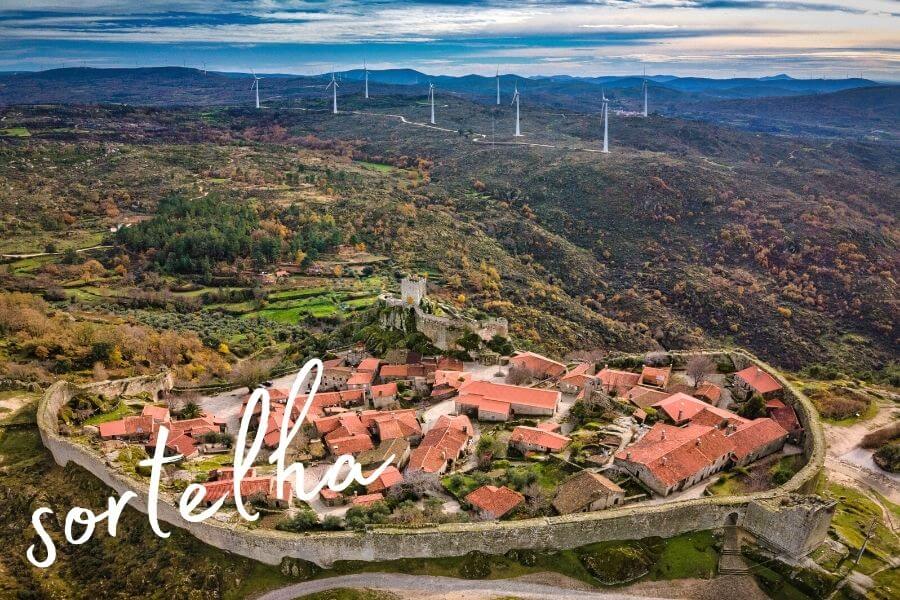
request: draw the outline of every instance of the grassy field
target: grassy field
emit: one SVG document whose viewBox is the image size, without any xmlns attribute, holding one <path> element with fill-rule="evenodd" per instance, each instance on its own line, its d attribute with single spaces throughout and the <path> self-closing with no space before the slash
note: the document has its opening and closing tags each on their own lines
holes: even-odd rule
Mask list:
<svg viewBox="0 0 900 600">
<path fill-rule="evenodd" d="M 30 137 L 31 135 L 30 131 L 25 127 L 11 127 L 13 128 L 0 129 L 0 136 L 15 137 Z"/>
<path fill-rule="evenodd" d="M 121 419 L 130 414 L 135 413 L 126 403 L 120 401 L 117 407 L 112 411 L 105 413 L 95 415 L 84 421 L 84 425 L 90 425 L 94 426 L 104 423 Z"/>
<path fill-rule="evenodd" d="M 869 574 L 888 566 L 893 558 L 900 555 L 900 540 L 883 522 L 883 513 L 878 505 L 858 490 L 830 482 L 823 493 L 838 502 L 835 514 L 832 520 L 830 534 L 849 547 L 851 556 L 855 557 L 865 538 L 865 533 L 874 521 L 875 527 L 857 568 L 861 572 Z"/>
</svg>

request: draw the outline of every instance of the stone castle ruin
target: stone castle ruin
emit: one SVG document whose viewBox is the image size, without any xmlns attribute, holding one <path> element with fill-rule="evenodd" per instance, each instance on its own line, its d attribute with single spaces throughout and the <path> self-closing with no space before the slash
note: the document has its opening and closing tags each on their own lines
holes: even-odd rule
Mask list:
<svg viewBox="0 0 900 600">
<path fill-rule="evenodd" d="M 503 317 L 481 320 L 477 320 L 460 315 L 451 307 L 440 305 L 427 295 L 427 279 L 417 276 L 402 278 L 400 297 L 387 293 L 378 296 L 381 307 L 380 325 L 385 328 L 397 329 L 408 333 L 415 331 L 423 333 L 438 348 L 442 350 L 456 349 L 455 341 L 468 332 L 474 332 L 483 340 L 487 341 L 496 335 L 508 337 L 508 321 Z M 436 309 L 442 311 L 446 316 L 435 314 Z"/>
</svg>

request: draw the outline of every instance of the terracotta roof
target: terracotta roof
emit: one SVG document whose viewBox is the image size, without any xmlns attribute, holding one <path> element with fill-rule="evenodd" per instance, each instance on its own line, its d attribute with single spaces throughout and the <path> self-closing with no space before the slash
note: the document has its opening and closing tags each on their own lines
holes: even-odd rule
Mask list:
<svg viewBox="0 0 900 600">
<path fill-rule="evenodd" d="M 561 427 L 560 423 L 552 422 L 549 421 L 540 423 L 536 426 L 536 428 L 545 431 L 554 432 L 558 432 Z"/>
<path fill-rule="evenodd" d="M 375 376 L 375 372 L 370 372 L 358 371 L 360 372 L 353 373 L 347 381 L 347 386 L 356 385 L 371 385 L 374 380 Z"/>
<path fill-rule="evenodd" d="M 327 444 L 329 449 L 333 455 L 343 455 L 348 454 L 352 455 L 372 449 L 374 446 L 371 439 L 368 435 L 351 435 L 344 437 L 340 437 L 327 440 Z"/>
<path fill-rule="evenodd" d="M 553 390 L 541 389 L 494 383 L 487 381 L 473 381 L 464 385 L 460 390 L 461 394 L 482 396 L 491 400 L 503 402 L 514 405 L 518 405 L 549 409 L 553 409 L 557 407 L 560 396 L 560 392 Z"/>
<path fill-rule="evenodd" d="M 478 410 L 502 415 L 509 416 L 511 409 L 510 403 L 491 399 L 476 395 L 465 394 L 457 397 L 455 401 L 457 409 L 461 406 L 474 408 Z"/>
<path fill-rule="evenodd" d="M 615 389 L 618 394 L 624 394 L 638 383 L 640 376 L 639 374 L 626 371 L 605 368 L 597 373 L 597 377 L 600 381 L 601 387 L 604 391 L 608 393 Z"/>
<path fill-rule="evenodd" d="M 342 366 L 345 359 L 339 357 L 337 358 L 331 359 L 323 361 L 323 367 L 326 369 Z"/>
<path fill-rule="evenodd" d="M 672 395 L 666 392 L 640 386 L 635 386 L 628 391 L 625 396 L 631 403 L 640 408 L 645 409 L 664 399 Z"/>
<path fill-rule="evenodd" d="M 657 423 L 640 441 L 616 453 L 615 458 L 644 465 L 663 485 L 671 486 L 694 475 L 698 472 L 727 456 L 731 453 L 733 447 L 720 428 L 691 424 L 685 427 L 678 427 Z"/>
<path fill-rule="evenodd" d="M 755 365 L 752 365 L 744 369 L 735 373 L 735 377 L 743 380 L 756 392 L 760 394 L 764 394 L 776 391 L 783 388 L 774 377 Z"/>
<path fill-rule="evenodd" d="M 526 368 L 531 372 L 539 375 L 545 378 L 562 376 L 566 371 L 565 365 L 541 355 L 531 352 L 518 352 L 509 359 L 510 364 Z"/>
<path fill-rule="evenodd" d="M 499 518 L 506 514 L 525 501 L 524 496 L 520 493 L 505 486 L 496 487 L 491 485 L 485 485 L 468 494 L 465 498 L 467 502 L 481 511 L 490 515 L 494 518 Z"/>
<path fill-rule="evenodd" d="M 773 398 L 766 400 L 765 405 L 766 409 L 773 409 L 782 408 L 786 406 L 782 400 L 776 398 Z"/>
<path fill-rule="evenodd" d="M 382 398 L 396 396 L 398 392 L 398 388 L 396 382 L 392 382 L 384 384 L 372 386 L 370 392 L 373 398 Z"/>
<path fill-rule="evenodd" d="M 167 439 L 166 448 L 178 454 L 180 454 L 186 457 L 190 457 L 198 451 L 195 441 L 191 436 L 184 434 L 180 434 L 168 440 Z"/>
<path fill-rule="evenodd" d="M 568 370 L 568 372 L 561 379 L 561 381 L 565 381 L 571 378 L 585 375 L 590 376 L 589 372 L 592 367 L 592 363 L 580 363 Z"/>
<path fill-rule="evenodd" d="M 334 491 L 327 487 L 323 487 L 319 493 L 321 497 L 325 500 L 334 500 L 339 499 L 342 495 L 341 493 Z"/>
<path fill-rule="evenodd" d="M 697 389 L 695 392 L 696 397 L 704 398 L 713 404 L 717 404 L 721 397 L 722 388 L 710 382 L 703 382 Z"/>
<path fill-rule="evenodd" d="M 150 417 L 157 421 L 162 422 L 170 420 L 170 412 L 167 406 L 145 405 L 142 410 L 141 415 Z"/>
<path fill-rule="evenodd" d="M 640 383 L 646 385 L 653 385 L 664 389 L 667 385 L 671 374 L 672 367 L 658 367 L 644 366 L 640 375 Z"/>
<path fill-rule="evenodd" d="M 591 471 L 583 470 L 565 480 L 559 487 L 552 503 L 555 509 L 561 514 L 567 514 L 583 510 L 592 503 L 600 499 L 605 498 L 612 494 L 624 494 L 623 489 L 602 475 Z"/>
<path fill-rule="evenodd" d="M 771 418 L 759 418 L 739 426 L 737 430 L 728 436 L 733 448 L 732 452 L 738 460 L 742 460 L 758 449 L 786 437 L 789 433 Z"/>
<path fill-rule="evenodd" d="M 403 477 L 399 470 L 393 465 L 386 468 L 379 477 L 366 487 L 366 491 L 369 493 L 382 492 L 387 489 L 402 482 L 403 481 Z M 371 474 L 371 472 L 364 474 L 367 476 Z"/>
<path fill-rule="evenodd" d="M 356 497 L 352 499 L 352 504 L 356 506 L 369 506 L 383 500 L 384 496 L 380 493 L 374 493 L 370 494 L 362 495 Z"/>
<path fill-rule="evenodd" d="M 426 433 L 420 445 L 411 453 L 408 470 L 422 470 L 426 472 L 438 472 L 443 468 L 447 461 L 458 459 L 460 454 L 472 435 L 456 427 L 462 422 L 453 423 L 448 420 L 443 422 L 439 419 L 437 423 Z"/>
<path fill-rule="evenodd" d="M 802 428 L 793 407 L 785 405 L 779 408 L 774 408 L 769 411 L 769 416 L 784 429 L 789 432 L 794 432 Z"/>
<path fill-rule="evenodd" d="M 375 429 L 381 440 L 412 437 L 421 435 L 422 431 L 416 415 L 415 408 L 390 411 L 363 411 L 359 416 L 364 425 Z"/>
<path fill-rule="evenodd" d="M 663 400 L 652 405 L 655 409 L 662 410 L 674 423 L 679 424 L 697 419 L 699 414 L 703 413 L 701 418 L 705 424 L 714 425 L 726 420 L 734 422 L 744 421 L 744 419 L 729 411 L 711 405 L 699 399 L 684 393 L 679 392 L 670 396 Z"/>
<path fill-rule="evenodd" d="M 242 498 L 247 499 L 257 495 L 264 495 L 269 499 L 289 500 L 292 495 L 292 487 L 290 483 L 285 482 L 280 494 L 277 493 L 276 478 L 267 476 L 265 477 L 248 477 L 241 480 L 240 487 Z M 231 497 L 233 493 L 234 480 L 223 480 L 203 484 L 206 491 L 204 502 L 211 503 L 223 497 Z"/>
<path fill-rule="evenodd" d="M 369 372 L 376 373 L 381 363 L 380 359 L 373 357 L 367 357 L 362 360 L 357 367 L 357 372 Z"/>
<path fill-rule="evenodd" d="M 457 415 L 453 416 L 449 415 L 441 415 L 434 424 L 432 428 L 441 427 L 450 427 L 469 435 L 470 437 L 474 435 L 474 429 L 470 420 L 467 415 Z"/>
<path fill-rule="evenodd" d="M 382 379 L 393 378 L 398 378 L 421 377 L 425 375 L 425 370 L 423 365 L 419 364 L 384 364 L 380 370 L 379 375 Z"/>
<path fill-rule="evenodd" d="M 101 437 L 129 436 L 140 435 L 150 435 L 154 432 L 156 424 L 152 417 L 146 416 L 127 416 L 120 420 L 98 424 L 99 433 Z"/>
<path fill-rule="evenodd" d="M 434 386 L 446 385 L 445 384 L 455 389 L 459 388 L 463 385 L 471 380 L 472 376 L 471 372 L 444 370 L 437 370 L 435 373 L 435 377 Z"/>
<path fill-rule="evenodd" d="M 510 443 L 522 443 L 541 446 L 555 452 L 560 450 L 566 446 L 571 440 L 571 438 L 534 427 L 518 426 L 514 428 L 510 437 Z"/>
</svg>

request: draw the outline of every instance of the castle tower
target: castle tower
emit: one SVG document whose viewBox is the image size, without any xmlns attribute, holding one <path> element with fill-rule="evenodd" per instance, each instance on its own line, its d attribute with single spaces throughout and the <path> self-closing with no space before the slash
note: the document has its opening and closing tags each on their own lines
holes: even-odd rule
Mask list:
<svg viewBox="0 0 900 600">
<path fill-rule="evenodd" d="M 422 300 L 427 294 L 427 279 L 416 276 L 401 279 L 401 298 L 405 306 L 419 306 Z"/>
</svg>

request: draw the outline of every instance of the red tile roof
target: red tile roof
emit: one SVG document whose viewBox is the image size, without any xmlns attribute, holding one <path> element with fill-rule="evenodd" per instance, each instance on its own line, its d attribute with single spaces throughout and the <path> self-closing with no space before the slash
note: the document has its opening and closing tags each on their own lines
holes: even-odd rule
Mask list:
<svg viewBox="0 0 900 600">
<path fill-rule="evenodd" d="M 755 365 L 752 365 L 744 369 L 735 373 L 735 377 L 743 380 L 756 392 L 760 394 L 765 394 L 782 389 L 782 387 L 774 377 Z"/>
<path fill-rule="evenodd" d="M 651 385 L 662 388 L 665 388 L 668 384 L 672 369 L 671 366 L 667 367 L 658 367 L 644 366 L 640 375 L 640 383 L 646 385 Z"/>
<path fill-rule="evenodd" d="M 657 423 L 640 441 L 616 453 L 615 458 L 644 465 L 664 485 L 671 486 L 692 476 L 728 456 L 732 450 L 732 445 L 719 428 L 691 424 L 685 427 L 678 427 Z"/>
<path fill-rule="evenodd" d="M 99 433 L 101 438 L 106 438 L 120 436 L 151 435 L 155 429 L 155 423 L 152 417 L 148 416 L 127 416 L 120 420 L 98 424 Z"/>
<path fill-rule="evenodd" d="M 447 385 L 455 389 L 459 389 L 463 385 L 471 380 L 472 376 L 471 372 L 444 370 L 437 370 L 435 373 L 435 377 L 434 386 Z"/>
<path fill-rule="evenodd" d="M 371 385 L 375 377 L 375 373 L 373 372 L 358 371 L 358 372 L 352 374 L 350 378 L 347 381 L 346 386 Z"/>
<path fill-rule="evenodd" d="M 352 500 L 352 504 L 356 506 L 369 506 L 383 500 L 384 496 L 380 493 L 374 493 L 370 494 L 362 495 L 356 497 Z"/>
<path fill-rule="evenodd" d="M 408 467 L 411 471 L 420 470 L 433 473 L 441 470 L 447 462 L 457 460 L 471 437 L 471 423 L 467 432 L 459 428 L 469 421 L 455 421 L 441 417 L 425 435 L 420 445 L 411 454 Z"/>
<path fill-rule="evenodd" d="M 705 399 L 714 405 L 718 403 L 721 397 L 721 393 L 722 391 L 720 387 L 710 382 L 704 382 L 699 386 L 695 392 L 695 396 Z"/>
<path fill-rule="evenodd" d="M 760 448 L 787 437 L 788 432 L 772 419 L 768 418 L 760 418 L 740 425 L 736 431 L 728 436 L 733 448 L 733 454 L 738 460 L 742 460 Z"/>
<path fill-rule="evenodd" d="M 510 365 L 522 367 L 535 374 L 543 378 L 559 377 L 565 373 L 566 369 L 565 365 L 541 355 L 531 352 L 519 352 L 512 356 L 509 360 Z"/>
<path fill-rule="evenodd" d="M 570 438 L 562 435 L 534 427 L 520 426 L 514 428 L 510 437 L 510 443 L 521 443 L 540 446 L 554 452 L 558 451 L 565 447 L 571 440 Z"/>
<path fill-rule="evenodd" d="M 463 394 L 457 397 L 455 401 L 457 410 L 461 407 L 474 408 L 480 412 L 483 411 L 508 417 L 510 415 L 511 405 L 506 402 L 491 399 L 476 395 Z"/>
<path fill-rule="evenodd" d="M 383 398 L 396 396 L 398 392 L 398 388 L 396 382 L 392 382 L 384 384 L 372 386 L 370 392 L 373 398 Z"/>
<path fill-rule="evenodd" d="M 382 492 L 387 489 L 402 482 L 403 480 L 403 476 L 395 466 L 391 465 L 385 469 L 379 477 L 366 487 L 366 491 L 369 493 Z M 366 477 L 372 473 L 367 473 Z"/>
<path fill-rule="evenodd" d="M 276 477 L 248 477 L 241 480 L 240 484 L 241 496 L 246 500 L 259 495 L 264 495 L 267 499 L 290 500 L 292 496 L 292 487 L 290 483 L 285 482 L 280 494 L 277 493 Z M 233 494 L 233 480 L 222 480 L 203 484 L 206 491 L 204 502 L 213 503 L 223 497 L 230 498 Z"/>
<path fill-rule="evenodd" d="M 376 373 L 378 370 L 381 363 L 380 359 L 373 357 L 367 357 L 361 361 L 357 367 L 357 372 L 369 372 Z"/>
<path fill-rule="evenodd" d="M 513 406 L 517 405 L 548 409 L 556 409 L 561 395 L 559 391 L 502 384 L 485 381 L 473 381 L 464 385 L 460 390 L 461 394 L 481 396 L 488 399 L 507 403 Z"/>
<path fill-rule="evenodd" d="M 636 373 L 606 368 L 597 373 L 597 377 L 600 381 L 601 389 L 608 393 L 614 390 L 619 394 L 624 394 L 638 383 L 640 375 Z"/>
<path fill-rule="evenodd" d="M 539 423 L 536 427 L 541 430 L 545 431 L 554 432 L 558 432 L 562 426 L 559 423 L 547 421 L 549 422 L 545 422 Z"/>
<path fill-rule="evenodd" d="M 708 407 L 708 404 L 687 394 L 679 392 L 668 397 L 652 405 L 653 408 L 661 410 L 673 421 L 678 424 L 691 420 L 696 415 Z"/>
<path fill-rule="evenodd" d="M 524 496 L 518 492 L 505 486 L 496 487 L 491 485 L 485 485 L 468 494 L 465 498 L 467 502 L 481 511 L 495 518 L 499 518 L 506 514 L 525 501 Z"/>
<path fill-rule="evenodd" d="M 342 455 L 347 454 L 354 455 L 360 452 L 372 449 L 374 446 L 371 438 L 367 435 L 350 435 L 350 436 L 335 438 L 327 440 L 327 444 L 329 449 L 333 455 Z"/>
<path fill-rule="evenodd" d="M 769 411 L 769 416 L 784 429 L 789 432 L 792 433 L 802 428 L 793 407 L 785 405 L 779 408 L 774 408 Z"/>
<path fill-rule="evenodd" d="M 150 417 L 157 421 L 162 422 L 170 420 L 170 412 L 167 406 L 145 405 L 142 410 L 141 415 Z"/>
</svg>

